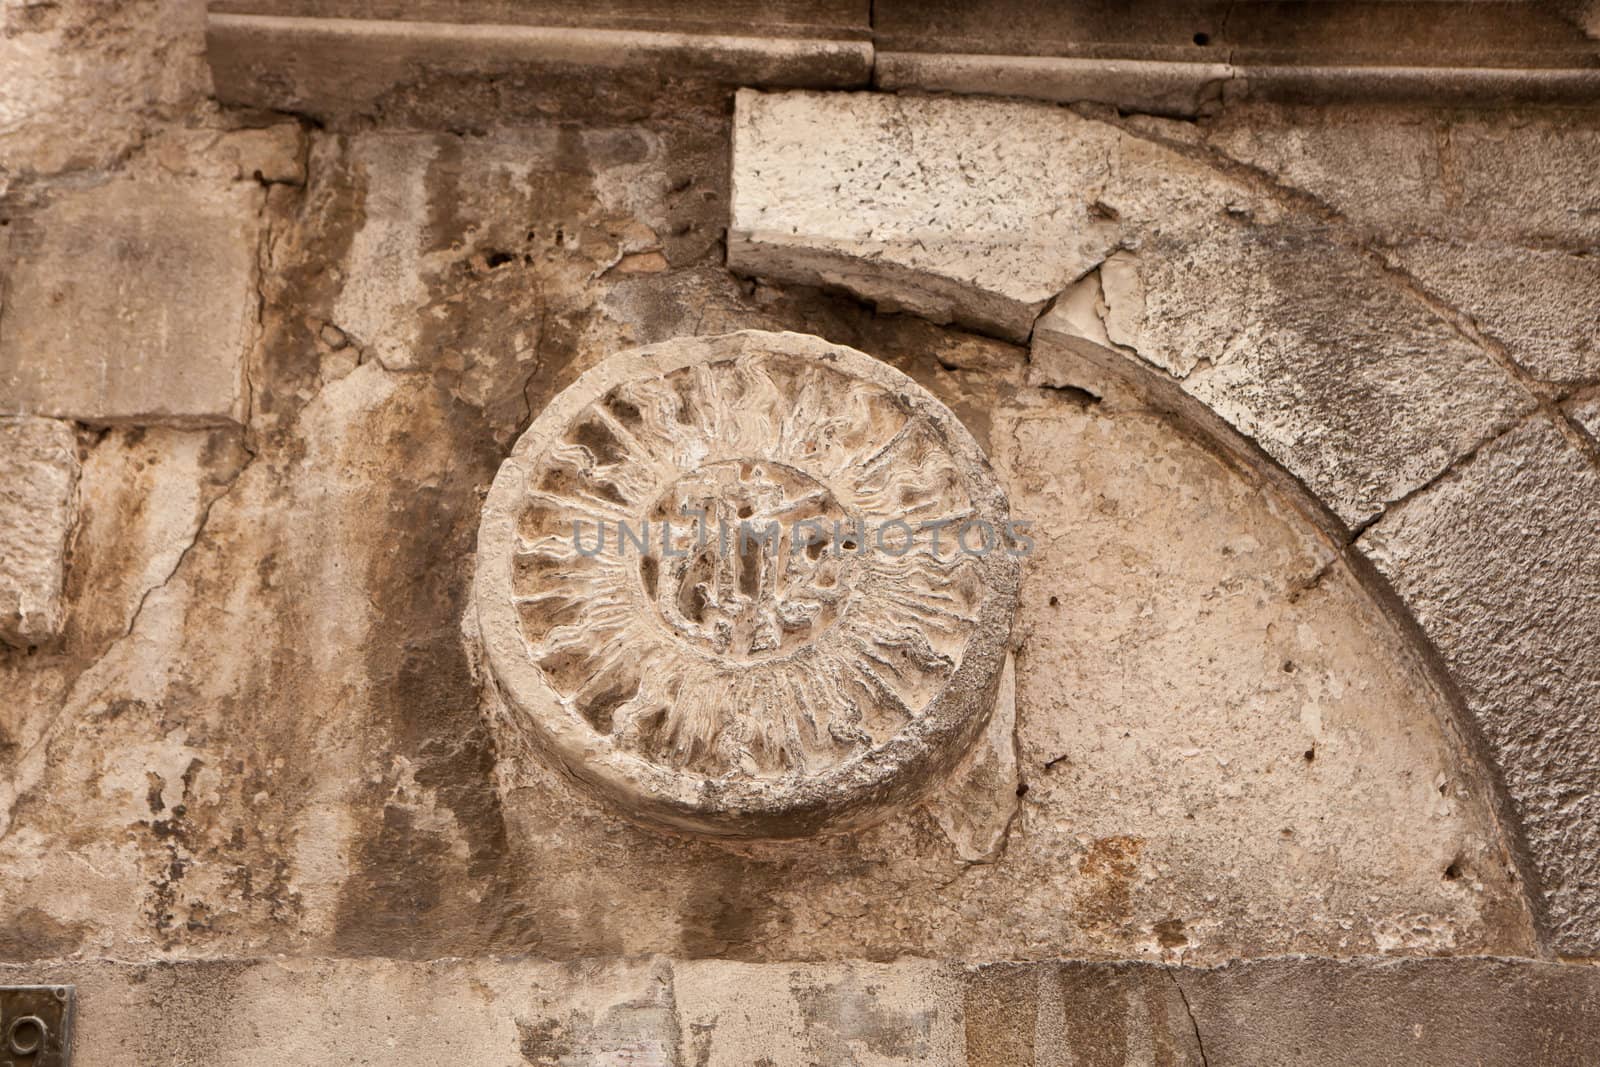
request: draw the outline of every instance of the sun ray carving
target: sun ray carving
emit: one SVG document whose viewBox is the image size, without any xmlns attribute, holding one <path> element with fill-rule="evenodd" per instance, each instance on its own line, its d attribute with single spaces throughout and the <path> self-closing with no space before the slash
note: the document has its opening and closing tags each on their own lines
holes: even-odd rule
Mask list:
<svg viewBox="0 0 1600 1067">
<path fill-rule="evenodd" d="M 701 342 L 703 354 L 660 362 L 618 357 L 585 376 L 532 427 L 486 507 L 515 530 L 503 559 L 482 559 L 481 615 L 511 620 L 517 641 L 488 643 L 498 677 L 580 776 L 630 778 L 635 793 L 648 781 L 685 811 L 727 803 L 727 796 L 776 795 L 844 774 L 926 716 L 939 717 L 946 743 L 958 744 L 986 708 L 947 708 L 946 690 L 963 670 L 991 675 L 999 668 L 986 618 L 1009 624 L 1016 564 L 962 551 L 954 532 L 977 518 L 1002 523 L 986 462 L 946 409 L 901 376 L 864 356 L 793 335 L 743 334 Z"/>
</svg>

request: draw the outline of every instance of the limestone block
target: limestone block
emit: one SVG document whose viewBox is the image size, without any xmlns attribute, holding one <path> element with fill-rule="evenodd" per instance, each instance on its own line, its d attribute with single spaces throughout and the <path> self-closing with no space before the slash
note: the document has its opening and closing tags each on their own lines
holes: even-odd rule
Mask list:
<svg viewBox="0 0 1600 1067">
<path fill-rule="evenodd" d="M 730 837 L 788 837 L 867 824 L 930 792 L 966 753 L 990 718 L 1009 642 L 1023 551 L 988 460 L 951 411 L 904 375 L 859 352 L 807 336 L 748 331 L 711 338 L 685 338 L 614 355 L 557 396 L 526 432 L 496 475 L 480 524 L 477 587 L 478 621 L 489 664 L 512 710 L 501 722 L 507 752 L 529 745 L 638 819 Z"/>
<path fill-rule="evenodd" d="M 0 192 L 17 172 L 47 174 L 114 166 L 160 119 L 175 116 L 209 95 L 210 79 L 204 57 L 205 3 L 194 0 L 134 0 L 110 5 L 92 0 L 61 0 L 49 3 L 7 2 L 0 10 L 0 70 L 5 72 L 5 90 L 0 97 Z"/>
<path fill-rule="evenodd" d="M 205 1064 L 211 1067 L 320 1067 L 330 1063 L 406 1067 L 419 1062 L 498 1067 L 691 1067 L 835 1067 L 1013 1067 L 1067 1063 L 1254 1064 L 1321 1063 L 1374 1067 L 1415 1059 L 1503 1067 L 1586 1063 L 1600 1039 L 1600 970 L 1592 966 L 1477 957 L 1412 960 L 1288 958 L 1245 961 L 1211 968 L 1143 962 L 1006 963 L 963 969 L 906 957 L 890 962 L 749 963 L 655 958 L 561 963 L 527 957 L 425 961 L 373 958 L 306 959 L 283 956 L 242 960 L 178 959 L 146 964 L 93 959 L 0 967 L 7 984 L 73 982 L 78 992 L 75 1063 Z"/>
<path fill-rule="evenodd" d="M 1020 341 L 1050 299 L 1101 261 L 1117 242 L 1116 224 L 1091 209 L 1097 192 L 1109 176 L 1111 132 L 1052 107 L 982 100 L 942 101 L 882 95 L 788 93 L 771 95 L 744 90 L 736 103 L 729 265 L 741 273 L 848 289 L 888 310 L 905 309 L 939 322 L 959 321 Z"/>
<path fill-rule="evenodd" d="M 253 181 L 299 185 L 305 182 L 305 137 L 298 123 L 282 122 L 263 127 L 232 130 L 179 127 L 164 130 L 144 144 L 144 156 L 171 175 L 197 176 L 224 181 Z"/>
<path fill-rule="evenodd" d="M 1504 345 L 1519 364 L 1540 379 L 1563 383 L 1600 381 L 1600 261 L 1590 255 L 1527 248 L 1501 242 L 1467 243 L 1417 238 L 1401 245 L 1392 252 L 1393 258 L 1443 301 L 1470 317 L 1484 333 Z"/>
<path fill-rule="evenodd" d="M 1207 133 L 1210 143 L 1231 156 L 1273 175 L 1279 183 L 1316 198 L 1385 241 L 1416 234 L 1592 245 L 1600 236 L 1600 191 L 1592 177 L 1600 160 L 1600 129 L 1555 113 L 1520 113 L 1452 121 L 1413 111 L 1374 112 L 1371 107 L 1322 108 L 1294 122 L 1276 122 L 1248 110 L 1225 114 Z"/>
<path fill-rule="evenodd" d="M 94 423 L 173 421 L 211 424 L 240 418 L 244 364 L 256 318 L 255 280 L 260 189 L 251 183 L 220 187 L 117 180 L 104 186 L 59 194 L 38 212 L 18 220 L 10 229 L 4 308 L 0 308 L 0 413 L 48 415 Z"/>
<path fill-rule="evenodd" d="M 1099 269 L 1098 292 L 1074 292 L 1041 320 L 1035 334 L 1035 350 L 1089 343 L 1130 354 L 1178 379 L 1183 389 L 1256 444 L 1301 481 L 1347 525 L 1357 526 L 1428 481 L 1494 431 L 1534 406 L 1494 361 L 1445 322 L 1350 253 L 1311 230 L 1287 226 L 1244 228 L 1177 221 L 1143 241 L 1135 254 L 1119 253 Z"/>
<path fill-rule="evenodd" d="M 683 1062 L 712 1067 L 737 1067 L 765 1062 L 776 1067 L 805 1067 L 810 1064 L 854 1064 L 875 1067 L 903 1064 L 956 1065 L 966 1061 L 961 1054 L 961 972 L 928 961 L 904 960 L 886 964 L 850 962 L 791 965 L 767 965 L 706 960 L 679 962 L 673 966 Z"/>
<path fill-rule="evenodd" d="M 0 418 L 0 639 L 17 646 L 38 644 L 59 632 L 65 611 L 62 600 L 66 553 L 76 513 L 76 488 L 79 472 L 75 434 L 70 424 L 42 418 Z"/>
<path fill-rule="evenodd" d="M 1600 473 L 1594 460 L 1549 423 L 1539 418 L 1491 443 L 1455 475 L 1388 514 L 1361 539 L 1360 547 L 1398 591 L 1447 662 L 1500 768 L 1542 883 L 1547 920 L 1561 952 L 1590 956 L 1600 950 L 1600 637 Z"/>
<path fill-rule="evenodd" d="M 1152 141 L 1060 109 L 1013 101 L 743 93 L 736 114 L 730 265 L 747 273 L 844 288 L 889 309 L 906 309 L 938 321 L 956 320 L 1006 336 L 1110 348 L 1162 370 L 1299 478 L 1347 525 L 1360 526 L 1534 405 L 1492 358 L 1378 269 L 1308 225 L 1294 223 L 1262 190 Z"/>
<path fill-rule="evenodd" d="M 1012 1067 L 1017 1064 L 1091 1063 L 1236 1064 L 1334 1063 L 1378 1067 L 1414 1057 L 1510 1067 L 1581 1062 L 1600 1037 L 1600 974 L 1594 967 L 1484 958 L 1395 961 L 1294 958 L 1235 963 L 1217 968 L 1174 967 L 1148 963 L 993 965 L 969 971 L 964 1004 L 966 1067 Z"/>
</svg>

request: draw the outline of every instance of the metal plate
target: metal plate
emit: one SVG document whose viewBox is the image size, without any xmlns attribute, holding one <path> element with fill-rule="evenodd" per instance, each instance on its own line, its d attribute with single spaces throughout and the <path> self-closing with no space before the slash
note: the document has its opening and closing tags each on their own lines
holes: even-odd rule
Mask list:
<svg viewBox="0 0 1600 1067">
<path fill-rule="evenodd" d="M 0 1067 L 67 1067 L 70 1063 L 72 1028 L 75 1003 L 74 986 L 16 986 L 0 987 Z"/>
</svg>

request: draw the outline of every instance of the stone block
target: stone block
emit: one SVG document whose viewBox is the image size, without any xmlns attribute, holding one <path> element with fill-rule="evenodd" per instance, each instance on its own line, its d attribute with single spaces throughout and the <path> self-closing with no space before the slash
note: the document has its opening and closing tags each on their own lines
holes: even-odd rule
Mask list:
<svg viewBox="0 0 1600 1067">
<path fill-rule="evenodd" d="M 1556 250 L 1533 249 L 1502 242 L 1458 242 L 1417 238 L 1401 245 L 1392 253 L 1395 260 L 1440 299 L 1471 318 L 1484 333 L 1503 345 L 1521 366 L 1540 379 L 1562 383 L 1600 381 L 1600 261 L 1591 256 Z"/>
<path fill-rule="evenodd" d="M 1577 956 L 1600 953 L 1600 656 L 1600 471 L 1593 455 L 1576 446 L 1552 423 L 1538 418 L 1493 442 L 1457 473 L 1389 513 L 1360 540 L 1360 547 L 1403 598 L 1450 668 L 1500 770 L 1541 883 L 1546 921 L 1559 951 Z"/>
<path fill-rule="evenodd" d="M 771 5 L 746 5 L 742 11 L 721 10 L 696 18 L 680 3 L 667 18 L 606 19 L 593 5 L 573 5 L 546 24 L 549 6 L 516 3 L 477 13 L 455 3 L 431 12 L 390 5 L 386 18 L 354 18 L 213 11 L 207 23 L 207 51 L 218 99 L 228 104 L 291 111 L 328 120 L 377 115 L 423 126 L 478 122 L 488 107 L 500 117 L 544 121 L 552 112 L 593 120 L 597 114 L 633 119 L 650 110 L 677 111 L 684 97 L 677 90 L 721 96 L 724 86 L 840 88 L 868 85 L 872 67 L 872 45 L 860 38 L 865 26 L 773 25 Z M 443 72 L 454 87 L 448 94 L 417 90 L 419 71 Z M 509 83 L 520 87 L 513 95 L 502 92 Z M 715 23 L 738 28 L 716 33 Z M 816 32 L 820 36 L 794 36 L 793 31 Z"/>
<path fill-rule="evenodd" d="M 76 515 L 76 489 L 79 473 L 75 433 L 70 424 L 43 418 L 0 418 L 0 640 L 20 647 L 43 642 L 59 632 L 64 617 L 63 592 L 66 553 Z"/>
<path fill-rule="evenodd" d="M 1600 131 L 1578 118 L 1557 112 L 1504 114 L 1449 121 L 1436 114 L 1401 109 L 1377 114 L 1371 107 L 1324 107 L 1293 123 L 1263 121 L 1259 113 L 1246 110 L 1225 114 L 1205 135 L 1211 144 L 1233 157 L 1272 175 L 1279 183 L 1316 198 L 1383 241 L 1418 234 L 1588 246 L 1600 238 L 1600 187 L 1592 179 L 1600 157 Z"/>
<path fill-rule="evenodd" d="M 97 423 L 170 421 L 209 425 L 238 419 L 242 413 L 244 364 L 256 319 L 255 285 L 260 188 L 251 183 L 223 187 L 119 180 L 103 186 L 59 194 L 40 210 L 17 220 L 10 229 L 3 305 L 0 309 L 0 414 L 37 414 Z"/>
<path fill-rule="evenodd" d="M 743 273 L 847 289 L 887 310 L 907 310 L 939 322 L 957 321 L 1010 338 L 1045 337 L 1120 351 L 1164 372 L 1296 476 L 1347 525 L 1359 526 L 1433 477 L 1535 403 L 1492 358 L 1394 281 L 1314 226 L 1287 219 L 1280 204 L 1257 188 L 1153 141 L 1067 111 L 1018 101 L 745 92 L 737 103 L 729 264 Z"/>
<path fill-rule="evenodd" d="M 1178 219 L 1141 242 L 1137 252 L 1115 254 L 1098 271 L 1098 286 L 1077 287 L 1040 320 L 1034 339 L 1036 353 L 1055 345 L 1109 347 L 1158 368 L 1295 476 L 1346 525 L 1358 526 L 1433 478 L 1491 433 L 1532 408 L 1533 402 L 1489 356 L 1409 295 L 1314 229 L 1282 224 L 1247 228 Z"/>
<path fill-rule="evenodd" d="M 891 963 L 750 964 L 709 960 L 678 962 L 673 969 L 682 1061 L 708 1067 L 740 1067 L 761 1062 L 778 1067 L 806 1067 L 811 1064 L 856 1064 L 875 1067 L 912 1063 L 955 1067 L 965 1061 L 961 1051 L 961 975 L 934 962 L 906 959 Z"/>
<path fill-rule="evenodd" d="M 907 310 L 938 322 L 960 321 L 1011 339 L 1023 340 L 1049 300 L 1100 262 L 1118 242 L 1115 223 L 1091 209 L 1096 192 L 1109 176 L 1113 131 L 1049 106 L 982 100 L 938 100 L 879 95 L 744 92 L 738 95 L 735 118 L 732 211 L 727 257 L 733 270 L 757 276 L 848 289 L 887 310 Z"/>
</svg>

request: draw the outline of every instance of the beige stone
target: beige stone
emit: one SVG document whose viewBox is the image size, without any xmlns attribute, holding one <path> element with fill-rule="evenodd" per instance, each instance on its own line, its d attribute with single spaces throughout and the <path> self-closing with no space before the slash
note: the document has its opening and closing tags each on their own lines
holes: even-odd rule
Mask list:
<svg viewBox="0 0 1600 1067">
<path fill-rule="evenodd" d="M 160 422 L 216 423 L 239 419 L 245 400 L 244 368 L 257 317 L 256 271 L 259 189 L 251 185 L 218 187 L 114 180 L 102 186 L 56 194 L 44 208 L 13 223 L 9 230 L 5 306 L 0 311 L 0 412 L 49 415 L 93 423 Z"/>
<path fill-rule="evenodd" d="M 1390 253 L 1396 264 L 1412 274 L 1443 303 L 1467 316 L 1483 333 L 1504 346 L 1512 358 L 1535 377 L 1560 384 L 1600 381 L 1600 268 L 1593 256 L 1492 242 L 1463 243 L 1421 238 L 1402 243 Z"/>
<path fill-rule="evenodd" d="M 297 185 L 305 182 L 305 139 L 298 123 L 280 122 L 268 126 L 235 130 L 185 127 L 165 130 L 144 145 L 135 165 L 152 164 L 166 174 L 226 181 L 249 181 Z"/>
<path fill-rule="evenodd" d="M 53 174 L 112 166 L 164 120 L 182 114 L 208 95 L 211 82 L 204 58 L 205 4 L 196 0 L 134 0 L 109 6 L 94 0 L 66 0 L 47 4 L 8 2 L 0 13 L 0 69 L 6 72 L 5 94 L 0 95 L 0 194 L 13 179 L 32 174 Z"/>
<path fill-rule="evenodd" d="M 850 1064 L 862 1067 L 890 1067 L 901 1064 L 963 1064 L 961 972 L 927 961 L 901 959 L 892 963 L 843 962 L 789 965 L 756 965 L 714 961 L 680 962 L 673 967 L 682 1062 L 707 1067 L 734 1067 L 765 1062 L 775 1067 L 806 1067 L 813 1064 Z"/>
<path fill-rule="evenodd" d="M 1060 110 L 1040 105 L 855 94 L 765 94 L 747 91 L 738 95 L 734 137 L 734 176 L 728 249 L 729 266 L 741 273 L 848 289 L 888 311 L 907 310 L 939 322 L 960 321 L 1014 339 L 1024 339 L 1048 300 L 1101 261 L 1116 245 L 1117 227 L 1090 209 L 1109 176 L 1111 134 Z"/>
<path fill-rule="evenodd" d="M 666 19 L 632 10 L 631 26 L 571 25 L 573 7 L 549 24 L 537 25 L 538 9 L 519 6 L 497 12 L 488 23 L 462 18 L 460 8 L 429 22 L 426 11 L 385 6 L 376 17 L 306 17 L 293 13 L 261 13 L 258 6 L 251 13 L 214 12 L 208 22 L 208 55 L 220 100 L 232 104 L 315 115 L 326 120 L 406 112 L 429 123 L 446 116 L 471 122 L 489 101 L 537 116 L 558 109 L 590 119 L 616 107 L 630 114 L 665 104 L 671 94 L 715 93 L 737 85 L 835 87 L 866 86 L 871 74 L 872 46 L 856 28 L 815 26 L 820 36 L 796 36 L 792 5 L 771 16 L 786 27 L 769 35 L 753 32 L 769 13 L 758 7 L 672 27 L 685 10 L 675 6 Z M 452 92 L 415 94 L 418 70 L 452 70 Z M 522 86 L 521 100 L 512 101 L 498 90 L 507 83 Z"/>
<path fill-rule="evenodd" d="M 1022 551 L 1012 536 L 1007 506 L 984 454 L 949 409 L 904 376 L 858 352 L 803 335 L 750 332 L 664 343 L 612 356 L 555 398 L 520 440 L 494 480 L 480 529 L 476 602 L 486 656 L 512 712 L 500 724 L 632 813 L 666 825 L 730 836 L 787 837 L 881 820 L 898 804 L 925 795 L 962 758 L 990 719 L 1009 639 Z"/>
<path fill-rule="evenodd" d="M 63 598 L 67 551 L 77 513 L 78 458 L 75 432 L 70 424 L 42 418 L 0 418 L 0 640 L 19 646 L 42 643 L 60 632 L 66 607 Z"/>
<path fill-rule="evenodd" d="M 1555 241 L 1577 250 L 1600 238 L 1600 192 L 1589 178 L 1600 158 L 1600 131 L 1574 114 L 1559 111 L 1454 115 L 1417 109 L 1372 109 L 1344 106 L 1297 113 L 1288 121 L 1271 110 L 1229 109 L 1207 132 L 1207 141 L 1228 155 L 1267 172 L 1284 187 L 1320 200 L 1383 242 L 1420 234 L 1456 239 L 1489 238 L 1536 245 Z"/>
<path fill-rule="evenodd" d="M 1008 655 L 1002 672 L 995 708 L 982 736 L 930 806 L 942 830 L 965 862 L 991 862 L 999 855 L 1020 809 L 1021 788 L 1016 737 L 1016 681 L 1014 656 Z"/>
<path fill-rule="evenodd" d="M 745 93 L 736 118 L 730 266 L 743 272 L 846 288 L 888 310 L 905 309 L 938 321 L 958 320 L 1010 337 L 1067 338 L 1132 354 L 1166 373 L 1296 476 L 1347 525 L 1360 527 L 1535 404 L 1489 356 L 1379 270 L 1314 227 L 1290 222 L 1270 194 L 1159 144 L 1059 109 L 1012 101 Z M 1035 325 L 1036 317 L 1057 294 L 1056 309 Z"/>
<path fill-rule="evenodd" d="M 1327 1062 L 1373 1067 L 1395 1063 L 1396 1049 L 1425 1058 L 1435 1049 L 1469 1050 L 1475 1061 L 1496 1067 L 1579 1063 L 1600 1038 L 1600 976 L 1594 967 L 1519 959 L 1464 958 L 1403 961 L 1286 958 L 1212 968 L 1130 963 L 1004 963 L 962 969 L 916 959 L 765 964 L 656 958 L 560 963 L 535 959 L 406 961 L 380 959 L 167 961 L 141 964 L 103 960 L 60 961 L 32 967 L 0 966 L 4 980 L 66 982 L 77 985 L 76 1063 L 129 1062 L 220 1067 L 311 1067 L 331 1062 L 403 1067 L 423 1056 L 482 1067 L 561 1067 L 571 1064 L 707 1067 L 919 1064 L 928 1067 L 1012 1067 L 1063 1063 L 1272 1064 Z"/>
<path fill-rule="evenodd" d="M 1422 485 L 1535 404 L 1491 357 L 1352 253 L 1310 229 L 1279 227 L 1240 228 L 1176 223 L 1142 243 L 1135 256 L 1100 270 L 1108 341 L 1182 380 L 1181 386 L 1307 485 L 1344 523 L 1357 527 Z"/>
<path fill-rule="evenodd" d="M 1359 546 L 1400 593 L 1452 670 L 1502 775 L 1542 884 L 1546 921 L 1563 953 L 1594 956 L 1600 949 L 1600 722 L 1600 664 L 1593 653 L 1600 643 L 1600 468 L 1593 453 L 1577 448 L 1553 424 L 1539 417 L 1486 446 L 1467 466 L 1390 513 L 1362 538 Z"/>
</svg>

